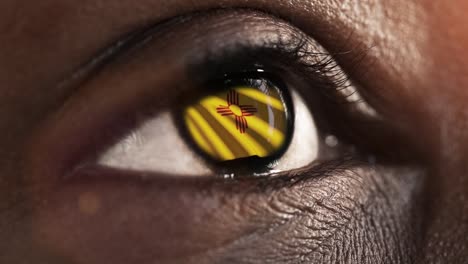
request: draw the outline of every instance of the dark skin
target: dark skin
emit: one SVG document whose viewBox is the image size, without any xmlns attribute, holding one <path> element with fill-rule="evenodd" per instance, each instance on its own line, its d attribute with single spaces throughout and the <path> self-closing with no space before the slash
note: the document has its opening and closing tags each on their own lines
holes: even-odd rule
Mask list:
<svg viewBox="0 0 468 264">
<path fill-rule="evenodd" d="M 377 263 L 465 263 L 468 258 L 468 222 L 466 161 L 468 141 L 466 105 L 468 78 L 468 58 L 467 3 L 461 0 L 440 2 L 425 0 L 316 1 L 312 0 L 284 1 L 239 0 L 211 1 L 94 1 L 49 0 L 32 2 L 1 0 L 0 5 L 0 170 L 2 195 L 0 201 L 0 263 Z M 68 168 L 68 153 L 97 144 L 102 138 L 93 139 L 92 135 L 111 118 L 121 116 L 115 106 L 129 101 L 143 103 L 146 95 L 164 99 L 162 88 L 151 90 L 130 89 L 126 81 L 131 80 L 131 87 L 172 87 L 187 79 L 177 67 L 185 63 L 181 51 L 194 54 L 217 39 L 230 40 L 229 30 L 242 32 L 237 38 L 253 38 L 265 31 L 266 25 L 277 26 L 277 18 L 285 21 L 319 43 L 330 53 L 344 53 L 335 59 L 361 88 L 365 98 L 384 118 L 385 124 L 395 132 L 396 143 L 387 137 L 370 146 L 371 151 L 386 154 L 388 149 L 399 148 L 400 160 L 391 155 L 372 164 L 353 161 L 306 169 L 287 183 L 279 178 L 224 181 L 213 177 L 190 179 L 156 174 L 143 181 L 138 173 L 107 172 L 97 177 L 76 177 L 64 181 L 63 176 Z M 154 38 L 142 50 L 116 61 L 100 63 L 99 54 L 129 34 L 173 17 L 196 12 L 232 8 L 210 18 L 194 19 L 192 24 L 167 29 L 174 33 Z M 167 107 L 169 100 L 158 100 L 158 108 Z M 356 54 L 364 53 L 360 66 L 356 66 Z M 199 35 L 207 38 L 194 45 Z M 236 12 L 236 8 L 256 9 Z"/>
</svg>

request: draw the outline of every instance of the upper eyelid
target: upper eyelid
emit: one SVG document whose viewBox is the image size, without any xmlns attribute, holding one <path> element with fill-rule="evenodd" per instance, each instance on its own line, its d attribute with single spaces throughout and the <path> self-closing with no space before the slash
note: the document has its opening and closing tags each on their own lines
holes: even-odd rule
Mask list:
<svg viewBox="0 0 468 264">
<path fill-rule="evenodd" d="M 162 35 L 171 30 L 172 26 L 205 16 L 220 14 L 232 16 L 237 12 L 245 15 L 246 12 L 254 12 L 249 14 L 250 18 L 253 14 L 263 21 L 267 21 L 276 27 L 281 27 L 285 30 L 289 30 L 289 34 L 295 34 L 295 38 L 299 39 L 301 35 L 298 31 L 284 21 L 281 21 L 269 14 L 260 11 L 241 8 L 226 10 L 212 10 L 204 12 L 197 12 L 171 18 L 156 24 L 137 29 L 124 35 L 106 47 L 97 52 L 94 56 L 75 70 L 68 76 L 59 82 L 58 86 L 67 91 L 63 101 L 67 101 L 83 83 L 92 78 L 108 65 L 114 64 L 118 61 L 124 61 L 133 54 L 138 53 L 140 48 L 150 45 L 158 35 Z M 267 17 L 271 20 L 266 20 Z"/>
<path fill-rule="evenodd" d="M 201 11 L 197 11 L 166 19 L 155 24 L 140 27 L 130 32 L 125 34 L 108 46 L 95 53 L 96 55 L 84 63 L 58 84 L 61 90 L 67 91 L 61 101 L 66 102 L 79 89 L 80 85 L 91 78 L 107 65 L 111 65 L 117 61 L 131 55 L 135 51 L 149 43 L 159 34 L 163 34 L 170 30 L 172 26 L 204 16 L 218 16 L 239 14 L 243 15 L 247 14 L 251 17 L 256 15 L 261 22 L 265 22 L 275 26 L 276 30 L 281 30 L 288 33 L 285 35 L 294 35 L 294 38 L 305 40 L 312 37 L 303 32 L 300 27 L 296 28 L 296 25 L 286 18 L 282 17 L 280 18 L 261 9 L 241 8 L 234 8 L 230 9 L 216 9 Z M 349 62 L 349 53 L 356 53 L 356 58 L 369 50 L 356 47 L 356 50 L 350 49 L 342 49 L 347 45 L 343 45 L 337 51 L 327 54 L 331 57 L 344 55 Z M 360 110 L 373 117 L 377 116 L 376 111 L 366 105 Z M 291 48 L 299 47 L 300 45 L 296 43 Z M 313 32 L 313 30 L 308 29 L 307 32 Z M 360 96 L 358 100 L 363 100 Z M 307 40 L 302 43 L 307 43 Z"/>
<path fill-rule="evenodd" d="M 191 14 L 187 16 L 177 17 L 151 27 L 145 28 L 132 33 L 110 46 L 75 73 L 71 79 L 91 79 L 95 73 L 99 73 L 99 69 L 107 70 L 107 65 L 115 67 L 124 66 L 128 61 L 137 60 L 132 55 L 143 57 L 151 65 L 151 55 L 156 62 L 159 58 L 154 53 L 153 44 L 164 42 L 168 34 L 173 39 L 175 34 L 172 30 L 179 31 L 182 24 L 193 28 L 192 21 L 197 21 L 198 25 L 208 25 L 203 28 L 206 35 L 214 32 L 222 37 L 226 37 L 230 34 L 236 37 L 232 40 L 224 40 L 214 48 L 210 46 L 213 38 L 202 36 L 196 36 L 189 30 L 181 30 L 186 33 L 190 32 L 192 39 L 188 38 L 191 51 L 187 53 L 189 58 L 177 54 L 184 63 L 193 65 L 197 68 L 205 68 L 205 64 L 216 51 L 219 55 L 227 50 L 234 50 L 229 47 L 233 45 L 242 46 L 247 46 L 256 53 L 255 47 L 272 50 L 276 53 L 286 53 L 289 58 L 303 64 L 302 68 L 317 71 L 326 70 L 326 74 L 333 75 L 342 74 L 339 82 L 343 81 L 347 84 L 341 84 L 338 92 L 345 99 L 350 99 L 349 95 L 359 95 L 358 91 L 349 88 L 353 86 L 350 80 L 333 57 L 341 54 L 330 54 L 320 44 L 300 30 L 287 22 L 271 15 L 251 10 L 241 9 L 237 10 L 215 10 L 208 12 Z M 359 110 L 372 117 L 376 116 L 376 111 L 364 103 L 361 97 L 356 97 L 365 104 Z M 247 31 L 238 32 L 239 28 L 244 28 L 248 25 L 253 27 L 249 30 L 255 32 L 255 36 Z M 213 22 L 223 21 L 222 31 L 228 29 L 229 33 L 220 33 L 220 26 Z M 227 28 L 226 24 L 232 24 L 235 29 Z M 198 41 L 197 45 L 189 41 Z"/>
<path fill-rule="evenodd" d="M 244 15 L 247 13 L 249 18 L 257 18 L 261 22 L 267 22 L 275 27 L 275 34 L 278 39 L 270 42 L 275 43 L 283 42 L 283 48 L 287 46 L 286 44 L 290 45 L 290 54 L 308 53 L 306 46 L 310 44 L 307 35 L 288 21 L 276 17 L 261 10 L 244 8 L 237 8 L 228 10 L 218 9 L 191 13 L 167 19 L 154 25 L 143 27 L 126 34 L 115 41 L 115 42 L 99 51 L 89 61 L 84 63 L 69 76 L 60 82 L 58 86 L 77 86 L 83 81 L 87 79 L 100 69 L 128 55 L 150 42 L 159 35 L 166 33 L 170 30 L 172 26 L 205 16 L 219 15 L 234 16 L 238 13 Z M 289 36 L 289 38 L 296 39 L 299 43 L 292 43 L 288 41 L 280 40 L 284 36 Z M 331 57 L 337 55 L 351 53 L 350 49 L 345 51 L 327 54 Z M 280 31 L 287 34 L 281 34 Z M 68 94 L 73 94 L 73 91 Z"/>
<path fill-rule="evenodd" d="M 142 62 L 150 65 L 161 59 L 160 47 L 175 50 L 170 44 L 164 44 L 165 40 L 184 42 L 176 49 L 189 48 L 183 53 L 178 52 L 174 60 L 179 60 L 186 70 L 191 70 L 185 66 L 189 64 L 206 72 L 207 61 L 212 57 L 219 59 L 224 57 L 226 51 L 239 50 L 236 48 L 232 49 L 233 45 L 238 46 L 245 46 L 253 52 L 258 52 L 256 48 L 271 49 L 275 54 L 280 53 L 286 54 L 291 62 L 302 63 L 304 69 L 313 67 L 315 71 L 326 70 L 328 74 L 336 75 L 340 73 L 340 78 L 345 78 L 349 85 L 339 85 L 342 99 L 349 99 L 348 94 L 359 94 L 353 87 L 347 75 L 336 62 L 333 56 L 315 40 L 291 24 L 271 15 L 249 10 L 240 10 L 232 10 L 214 11 L 192 14 L 185 17 L 177 17 L 154 26 L 135 32 L 112 46 L 90 63 L 95 68 L 101 67 L 106 71 L 106 65 L 116 68 L 121 67 L 125 69 L 129 61 L 137 61 L 133 71 L 138 71 Z M 199 32 L 190 30 L 194 26 L 192 22 L 196 22 L 195 27 L 202 27 L 204 32 L 203 36 L 198 36 Z M 363 102 L 365 107 L 359 110 L 367 110 L 371 117 L 375 112 Z M 222 43 L 211 44 L 223 37 Z M 252 27 L 247 31 L 243 30 L 247 25 Z M 218 21 L 222 21 L 223 26 L 216 25 Z M 189 77 L 201 75 L 199 72 Z M 229 34 L 235 38 L 228 39 Z"/>
<path fill-rule="evenodd" d="M 268 17 L 277 20 L 276 25 L 280 27 L 284 27 L 288 21 L 279 21 L 278 18 L 259 10 L 239 8 L 227 10 L 218 9 L 202 12 L 195 12 L 167 19 L 156 24 L 136 29 L 122 36 L 109 45 L 96 52 L 95 55 L 76 69 L 66 78 L 61 81 L 59 85 L 62 86 L 67 85 L 74 82 L 78 79 L 82 79 L 86 75 L 96 69 L 100 68 L 126 54 L 149 42 L 160 34 L 166 33 L 171 26 L 182 22 L 186 22 L 192 19 L 198 18 L 199 16 L 212 15 L 218 12 L 224 12 L 228 15 L 232 15 L 232 13 L 239 12 L 243 13 L 247 11 L 259 16 L 259 19 L 264 20 Z M 288 24 L 287 29 L 291 28 Z M 268 21 L 271 23 L 276 23 L 272 21 Z"/>
</svg>

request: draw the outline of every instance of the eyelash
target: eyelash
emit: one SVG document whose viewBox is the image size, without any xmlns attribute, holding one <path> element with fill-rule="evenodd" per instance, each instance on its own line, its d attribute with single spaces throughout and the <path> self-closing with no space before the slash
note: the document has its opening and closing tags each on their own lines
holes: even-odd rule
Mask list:
<svg viewBox="0 0 468 264">
<path fill-rule="evenodd" d="M 360 93 L 352 84 L 348 76 L 335 61 L 334 56 L 329 54 L 311 52 L 307 50 L 305 40 L 301 39 L 298 45 L 286 49 L 287 44 L 281 43 L 272 49 L 266 48 L 257 48 L 253 49 L 245 46 L 236 47 L 221 54 L 215 57 L 208 57 L 201 63 L 197 63 L 196 66 L 188 70 L 190 76 L 194 76 L 195 85 L 203 87 L 207 80 L 212 80 L 226 75 L 226 73 L 245 74 L 249 74 L 257 69 L 264 69 L 268 78 L 281 78 L 293 72 L 296 77 L 300 77 L 307 86 L 299 91 L 303 96 L 314 99 L 312 103 L 308 100 L 311 104 L 327 105 L 327 109 L 332 109 L 339 114 L 348 113 L 354 113 L 346 117 L 353 117 L 353 122 L 359 122 L 363 119 L 370 118 L 375 119 L 378 114 L 360 98 L 357 101 L 350 98 Z M 323 111 L 320 107 L 316 107 L 312 112 Z M 321 58 L 317 61 L 310 61 L 310 58 Z M 338 131 L 330 131 L 331 135 Z M 321 124 L 327 126 L 332 127 L 332 125 Z M 359 63 L 354 66 L 359 67 Z M 263 58 L 269 58 L 267 61 Z"/>
</svg>

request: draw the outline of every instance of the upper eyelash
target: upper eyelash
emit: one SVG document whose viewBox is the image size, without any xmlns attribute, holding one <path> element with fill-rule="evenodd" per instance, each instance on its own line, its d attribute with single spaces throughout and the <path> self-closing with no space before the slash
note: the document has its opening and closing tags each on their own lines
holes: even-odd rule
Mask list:
<svg viewBox="0 0 468 264">
<path fill-rule="evenodd" d="M 333 85 L 328 85 L 329 89 L 331 86 L 341 97 L 334 96 L 329 93 L 324 94 L 339 103 L 347 103 L 354 104 L 362 113 L 372 117 L 378 117 L 377 112 L 365 102 L 358 92 L 353 86 L 348 74 L 344 72 L 336 61 L 335 57 L 345 54 L 357 53 L 355 56 L 355 68 L 360 66 L 361 58 L 365 56 L 367 50 L 356 52 L 352 49 L 340 52 L 332 53 L 313 52 L 309 47 L 310 41 L 307 35 L 295 32 L 296 43 L 284 41 L 279 37 L 276 41 L 279 47 L 288 47 L 281 52 L 298 62 L 305 69 L 310 73 L 318 73 L 324 76 L 332 77 Z M 80 67 L 67 78 L 60 82 L 59 86 L 75 85 L 76 82 L 80 82 L 89 73 L 104 66 L 125 54 L 127 55 L 156 36 L 154 35 L 163 33 L 163 29 L 171 25 L 186 21 L 195 17 L 200 13 L 196 12 L 190 14 L 172 18 L 157 24 L 130 33 L 106 48 L 105 48 L 89 61 Z M 311 57 L 322 57 L 320 61 L 311 63 L 307 59 Z M 264 13 L 263 11 L 251 10 L 252 11 Z M 73 89 L 71 89 L 69 95 L 73 94 Z M 210 12 L 215 12 L 218 10 L 213 10 Z"/>
<path fill-rule="evenodd" d="M 333 53 L 327 53 L 311 51 L 309 41 L 307 35 L 299 35 L 299 40 L 297 45 L 284 52 L 299 63 L 304 70 L 308 73 L 318 74 L 322 76 L 331 77 L 327 80 L 332 80 L 332 85 L 327 84 L 323 84 L 325 96 L 340 104 L 349 104 L 357 110 L 368 117 L 375 118 L 380 118 L 378 112 L 366 102 L 350 77 L 351 74 L 347 74 L 336 61 L 337 57 L 345 55 L 354 54 L 353 58 L 351 58 L 353 67 L 365 72 L 362 68 L 364 66 L 362 63 L 370 49 L 350 49 L 345 51 Z M 310 62 L 310 58 L 320 58 L 318 61 Z M 314 80 L 320 86 L 319 80 Z M 331 88 L 332 91 L 326 90 Z"/>
<path fill-rule="evenodd" d="M 294 70 L 300 70 L 309 76 L 328 77 L 326 78 L 313 78 L 313 86 L 320 86 L 316 90 L 324 95 L 333 102 L 350 106 L 361 114 L 370 117 L 378 117 L 377 112 L 363 99 L 358 90 L 349 77 L 350 75 L 341 68 L 336 59 L 338 56 L 353 54 L 347 58 L 356 61 L 354 67 L 360 67 L 362 72 L 361 58 L 366 55 L 367 50 L 359 49 L 351 49 L 339 52 L 329 53 L 325 51 L 319 52 L 313 47 L 318 45 L 311 37 L 302 32 L 287 22 L 277 22 L 278 30 L 276 34 L 276 39 L 271 40 L 263 47 L 256 47 L 252 48 L 248 42 L 239 45 L 236 49 L 257 53 L 259 49 L 268 50 L 287 59 L 286 63 L 293 62 L 298 66 Z M 105 50 L 75 73 L 71 79 L 83 76 L 87 72 L 104 67 L 108 64 L 121 59 L 127 57 L 154 38 L 158 35 L 168 31 L 171 26 L 196 18 L 199 13 L 193 13 L 188 15 L 178 17 L 167 20 L 154 26 L 148 27 L 129 34 Z M 200 61 L 192 63 L 198 68 L 209 68 L 209 64 L 213 61 L 219 62 L 225 55 L 218 55 L 211 57 L 210 54 L 204 54 Z M 288 37 L 284 37 L 281 33 L 287 28 Z M 202 79 L 208 79 L 202 76 Z M 213 10 L 208 13 L 217 11 Z"/>
</svg>

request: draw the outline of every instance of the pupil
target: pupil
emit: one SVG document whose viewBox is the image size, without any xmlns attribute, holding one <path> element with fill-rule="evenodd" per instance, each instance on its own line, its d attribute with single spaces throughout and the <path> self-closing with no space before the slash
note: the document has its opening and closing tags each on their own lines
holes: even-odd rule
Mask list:
<svg viewBox="0 0 468 264">
<path fill-rule="evenodd" d="M 235 115 L 238 116 L 242 116 L 242 111 L 240 107 L 237 105 L 233 104 L 229 106 L 230 111 Z"/>
<path fill-rule="evenodd" d="M 184 128 L 189 140 L 202 155 L 215 162 L 224 162 L 247 158 L 266 159 L 277 157 L 282 153 L 289 142 L 291 134 L 291 115 L 287 110 L 292 109 L 285 98 L 285 92 L 267 80 L 261 79 L 244 79 L 238 82 L 230 80 L 230 86 L 199 98 L 189 103 L 182 113 L 185 124 Z"/>
</svg>

